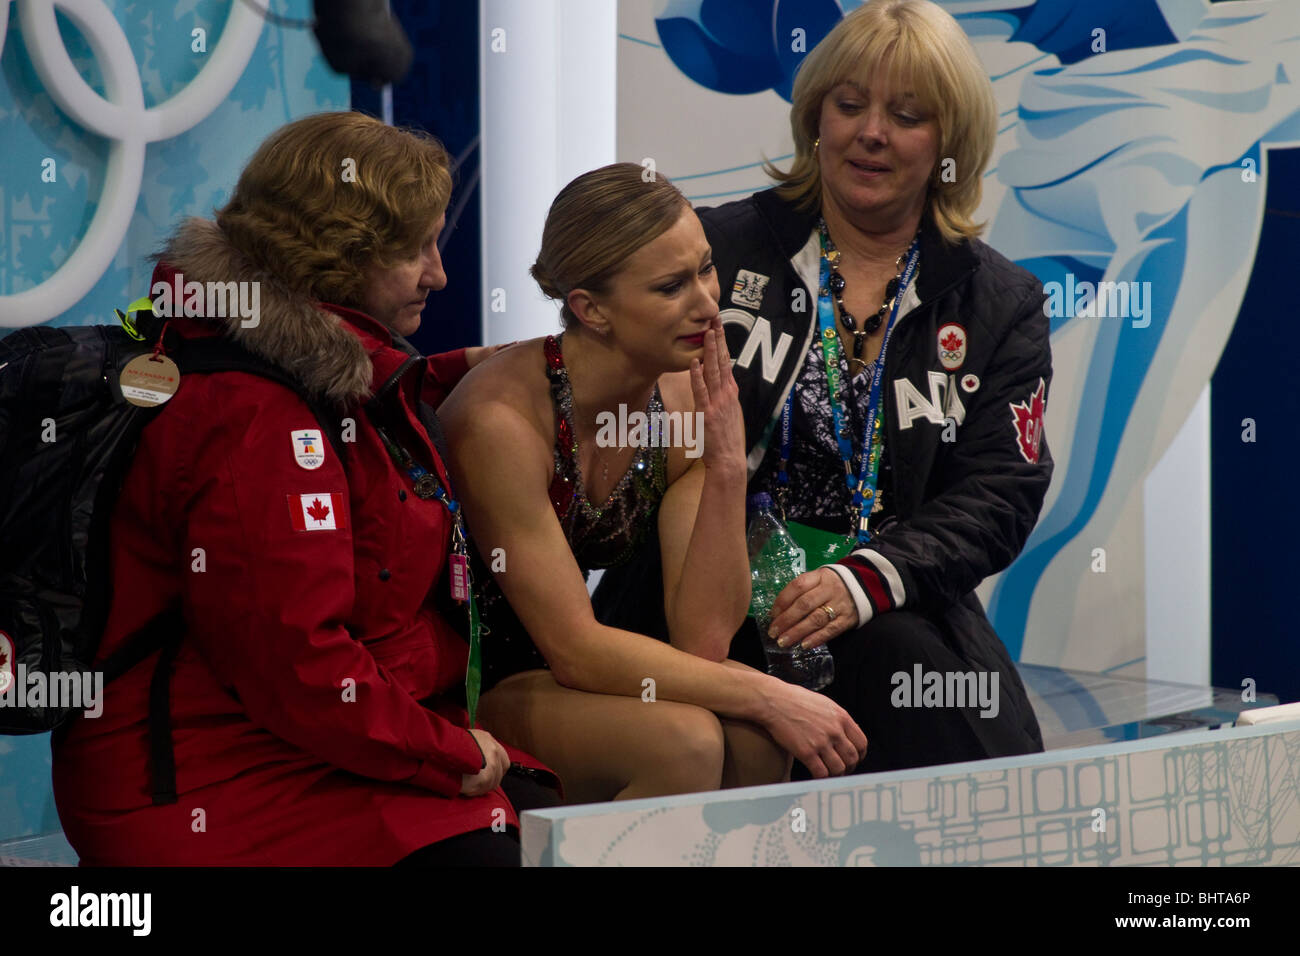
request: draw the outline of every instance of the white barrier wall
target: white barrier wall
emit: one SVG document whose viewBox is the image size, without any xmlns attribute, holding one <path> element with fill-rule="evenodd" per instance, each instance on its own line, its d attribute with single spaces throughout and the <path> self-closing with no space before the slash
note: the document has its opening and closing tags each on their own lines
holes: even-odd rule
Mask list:
<svg viewBox="0 0 1300 956">
<path fill-rule="evenodd" d="M 972 865 L 1030 866 L 1255 865 L 1300 865 L 1300 721 L 1272 725 L 1179 733 L 1132 742 L 891 773 L 524 813 L 522 818 L 523 864 L 537 866 L 901 866 Z"/>
</svg>

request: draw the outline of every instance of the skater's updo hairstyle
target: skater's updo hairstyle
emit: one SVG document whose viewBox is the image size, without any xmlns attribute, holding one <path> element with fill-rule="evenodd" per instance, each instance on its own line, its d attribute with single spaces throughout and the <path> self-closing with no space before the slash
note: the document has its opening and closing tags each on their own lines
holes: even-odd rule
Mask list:
<svg viewBox="0 0 1300 956">
<path fill-rule="evenodd" d="M 562 303 L 562 324 L 566 329 L 578 321 L 566 300 L 575 289 L 596 293 L 607 292 L 611 281 L 635 252 L 670 229 L 690 206 L 683 194 L 666 177 L 636 163 L 615 163 L 581 175 L 564 187 L 553 201 L 545 222 L 540 253 L 530 272 L 545 295 Z"/>
</svg>

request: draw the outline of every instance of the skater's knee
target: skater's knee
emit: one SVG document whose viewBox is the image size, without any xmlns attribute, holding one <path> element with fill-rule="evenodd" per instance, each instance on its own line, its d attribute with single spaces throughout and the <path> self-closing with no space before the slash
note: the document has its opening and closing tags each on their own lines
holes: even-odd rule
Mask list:
<svg viewBox="0 0 1300 956">
<path fill-rule="evenodd" d="M 717 789 L 720 785 L 725 756 L 725 739 L 721 723 L 714 713 L 701 707 L 673 702 L 657 702 L 645 705 L 658 708 L 647 727 L 638 761 L 637 777 L 655 777 L 673 792 L 690 792 Z"/>
</svg>

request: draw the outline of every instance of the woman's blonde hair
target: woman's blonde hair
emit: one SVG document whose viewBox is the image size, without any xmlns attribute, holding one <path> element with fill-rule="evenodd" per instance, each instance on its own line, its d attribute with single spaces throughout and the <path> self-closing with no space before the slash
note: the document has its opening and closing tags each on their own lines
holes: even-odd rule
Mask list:
<svg viewBox="0 0 1300 956">
<path fill-rule="evenodd" d="M 768 174 L 782 183 L 777 191 L 806 210 L 820 205 L 822 182 L 815 148 L 823 99 L 833 88 L 846 81 L 867 90 L 874 73 L 882 67 L 892 89 L 915 92 L 923 109 L 938 118 L 940 162 L 931 174 L 927 210 L 941 235 L 950 243 L 977 236 L 985 226 L 971 221 L 982 195 L 982 179 L 993 150 L 996 134 L 996 102 L 990 81 L 967 36 L 951 15 L 930 0 L 871 0 L 845 17 L 803 60 L 793 86 L 790 119 L 796 155 L 788 172 L 766 164 Z M 950 159 L 952 177 L 943 175 Z"/>
<path fill-rule="evenodd" d="M 423 131 L 391 127 L 372 117 L 354 112 L 329 112 L 309 116 L 281 127 L 263 142 L 244 169 L 228 203 L 216 213 L 217 223 L 233 244 L 258 265 L 274 274 L 295 292 L 317 300 L 352 306 L 361 304 L 368 269 L 375 266 L 386 267 L 417 253 L 430 229 L 447 207 L 452 187 L 449 155 L 440 143 Z"/>
<path fill-rule="evenodd" d="M 670 229 L 690 206 L 683 194 L 666 178 L 635 163 L 616 163 L 585 173 L 567 184 L 555 197 L 545 221 L 540 252 L 530 272 L 546 296 L 563 302 L 562 321 L 566 329 L 578 321 L 565 300 L 574 289 L 604 292 L 632 254 Z"/>
</svg>

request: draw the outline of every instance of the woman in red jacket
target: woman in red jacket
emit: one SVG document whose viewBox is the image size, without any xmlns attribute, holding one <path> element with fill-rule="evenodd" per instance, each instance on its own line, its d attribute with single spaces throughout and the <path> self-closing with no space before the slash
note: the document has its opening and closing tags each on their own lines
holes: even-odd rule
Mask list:
<svg viewBox="0 0 1300 956">
<path fill-rule="evenodd" d="M 450 597 L 448 568 L 454 525 L 447 472 L 418 414 L 420 401 L 435 407 L 478 356 L 475 349 L 415 360 L 401 337 L 418 328 L 426 295 L 447 284 L 436 246 L 451 188 L 447 155 L 436 141 L 351 112 L 311 116 L 280 129 L 257 151 L 216 221 L 185 221 L 161 256 L 152 287 L 154 307 L 184 339 L 223 335 L 290 375 L 315 403 L 340 415 L 343 462 L 308 403 L 295 390 L 246 371 L 183 375 L 179 390 L 146 428 L 113 511 L 110 532 L 112 601 L 99 658 L 104 659 L 161 613 L 181 611 L 185 628 L 169 672 L 175 796 L 158 795 L 159 765 L 150 752 L 149 699 L 160 656 L 154 653 L 106 687 L 99 719 L 78 719 L 54 744 L 54 786 L 63 829 L 85 865 L 518 863 L 517 818 L 502 784 L 530 805 L 553 802 L 534 779 L 555 780 L 543 766 L 470 725 L 456 695 L 466 675 L 468 647 L 452 623 L 466 611 Z M 206 309 L 210 289 L 228 290 L 236 289 L 241 308 Z"/>
</svg>

